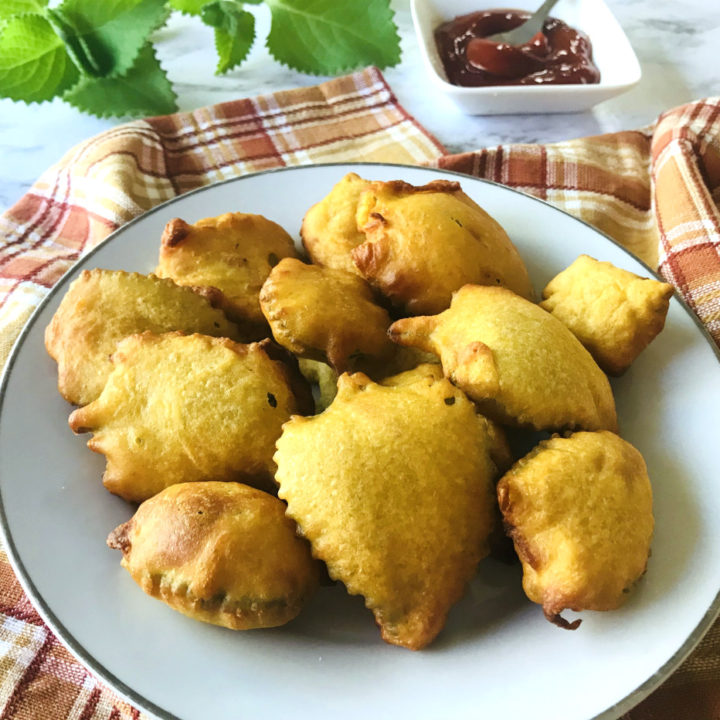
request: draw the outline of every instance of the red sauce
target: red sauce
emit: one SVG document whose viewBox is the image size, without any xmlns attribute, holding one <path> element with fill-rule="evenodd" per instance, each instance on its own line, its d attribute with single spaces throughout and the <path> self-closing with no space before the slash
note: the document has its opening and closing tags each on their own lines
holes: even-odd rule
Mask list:
<svg viewBox="0 0 720 720">
<path fill-rule="evenodd" d="M 592 46 L 587 36 L 555 18 L 547 18 L 541 31 L 527 44 L 518 46 L 488 41 L 484 37 L 514 29 L 530 17 L 530 13 L 518 10 L 495 9 L 482 11 L 458 17 L 438 27 L 435 32 L 436 43 L 449 81 L 454 85 L 475 86 L 557 84 L 588 84 L 600 82 L 600 73 L 592 59 Z"/>
</svg>

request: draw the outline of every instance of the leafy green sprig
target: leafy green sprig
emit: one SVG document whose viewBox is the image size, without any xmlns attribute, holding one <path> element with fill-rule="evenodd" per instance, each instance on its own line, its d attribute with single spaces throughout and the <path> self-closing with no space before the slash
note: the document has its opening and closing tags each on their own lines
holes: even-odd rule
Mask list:
<svg viewBox="0 0 720 720">
<path fill-rule="evenodd" d="M 248 55 L 256 37 L 255 16 L 244 7 L 265 2 L 271 12 L 271 28 L 265 45 L 278 62 L 308 74 L 337 75 L 368 64 L 387 67 L 397 64 L 400 58 L 399 39 L 388 0 L 64 0 L 59 6 L 48 7 L 48 0 L 0 0 L 0 96 L 27 103 L 40 102 L 59 97 L 82 111 L 102 117 L 165 114 L 177 110 L 177 97 L 157 57 L 150 36 L 163 25 L 174 10 L 195 17 L 213 29 L 218 60 L 215 74 L 223 74 L 239 66 Z"/>
</svg>

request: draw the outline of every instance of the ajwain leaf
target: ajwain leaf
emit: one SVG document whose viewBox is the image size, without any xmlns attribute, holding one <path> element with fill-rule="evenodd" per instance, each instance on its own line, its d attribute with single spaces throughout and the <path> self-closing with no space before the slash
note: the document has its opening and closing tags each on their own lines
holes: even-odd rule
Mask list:
<svg viewBox="0 0 720 720">
<path fill-rule="evenodd" d="M 224 73 L 240 64 L 247 56 L 255 39 L 255 19 L 253 15 L 243 9 L 240 3 L 227 0 L 219 0 L 204 6 L 202 13 L 202 19 L 205 24 L 215 28 L 215 43 L 218 56 L 218 64 L 216 70 L 216 75 Z"/>
<path fill-rule="evenodd" d="M 397 64 L 400 58 L 399 38 L 388 0 L 369 0 L 341 3 L 336 0 L 265 0 L 271 11 L 271 28 L 267 41 L 268 50 L 278 61 L 303 72 L 324 75 L 335 75 L 370 64 L 383 68 Z"/>
<path fill-rule="evenodd" d="M 10 18 L 17 15 L 29 13 L 42 13 L 47 5 L 47 0 L 0 0 L 0 21 Z"/>
<path fill-rule="evenodd" d="M 174 9 L 189 15 L 200 15 L 201 12 L 204 6 L 213 0 L 169 0 L 169 5 Z"/>
<path fill-rule="evenodd" d="M 152 45 L 148 42 L 141 50 L 128 72 L 124 75 L 104 78 L 83 77 L 78 84 L 65 93 L 63 99 L 80 110 L 100 117 L 121 116 L 141 116 L 167 114 L 177 110 L 176 96 L 166 75 L 156 58 Z"/>
<path fill-rule="evenodd" d="M 51 99 L 73 85 L 78 79 L 79 73 L 66 51 L 62 41 L 54 32 L 52 27 L 42 16 L 35 14 L 26 14 L 11 18 L 5 23 L 0 32 L 0 96 L 27 102 L 39 102 Z"/>
<path fill-rule="evenodd" d="M 124 75 L 131 67 L 150 34 L 167 20 L 169 12 L 164 0 L 64 0 L 63 4 L 53 10 L 54 15 L 62 19 L 62 23 L 53 23 L 67 45 L 73 48 L 73 56 L 79 58 L 85 72 L 100 77 Z"/>
</svg>

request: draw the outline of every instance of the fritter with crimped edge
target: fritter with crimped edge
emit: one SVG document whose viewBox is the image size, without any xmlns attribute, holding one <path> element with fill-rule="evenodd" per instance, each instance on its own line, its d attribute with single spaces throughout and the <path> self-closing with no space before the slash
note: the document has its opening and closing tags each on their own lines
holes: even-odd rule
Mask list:
<svg viewBox="0 0 720 720">
<path fill-rule="evenodd" d="M 400 319 L 389 328 L 390 337 L 397 342 L 436 353 L 440 356 L 445 375 L 477 402 L 482 412 L 502 424 L 525 426 L 540 430 L 581 429 L 618 429 L 613 395 L 607 378 L 584 347 L 562 323 L 538 306 L 504 288 L 467 285 L 454 294 L 451 307 L 439 315 Z"/>
<path fill-rule="evenodd" d="M 307 264 L 293 258 L 285 258 L 271 271 L 260 292 L 260 305 L 277 342 L 299 356 L 327 362 L 338 372 L 346 371 L 351 360 L 360 356 L 389 356 L 393 351 L 393 346 L 386 333 L 391 321 L 387 311 L 374 302 L 372 290 L 365 280 L 347 271 Z"/>
<path fill-rule="evenodd" d="M 273 627 L 285 624 L 296 616 L 317 587 L 320 574 L 319 564 L 312 559 L 307 542 L 297 536 L 295 524 L 285 516 L 285 505 L 273 496 L 242 484 L 231 482 L 199 482 L 173 485 L 141 504 L 132 519 L 112 532 L 108 538 L 108 546 L 122 550 L 122 565 L 144 591 L 191 618 L 237 630 Z"/>
<path fill-rule="evenodd" d="M 196 292 L 197 288 L 181 287 L 171 280 L 122 271 L 94 269 L 84 271 L 71 284 L 45 332 L 45 344 L 48 352 L 58 365 L 58 389 L 65 399 L 74 404 L 83 405 L 95 400 L 100 394 L 112 369 L 110 358 L 119 340 L 129 335 L 146 331 L 161 333 L 174 330 L 240 339 L 240 330 L 222 313 L 222 294 L 216 290 Z"/>
<path fill-rule="evenodd" d="M 460 598 L 480 559 L 487 554 L 487 540 L 491 528 L 496 468 L 491 458 L 491 444 L 486 423 L 466 396 L 446 380 L 437 377 L 431 365 L 412 371 L 417 376 L 379 386 L 362 373 L 340 375 L 336 399 L 322 414 L 309 418 L 294 417 L 284 425 L 275 456 L 280 497 L 288 502 L 288 511 L 312 546 L 313 554 L 326 563 L 331 577 L 342 581 L 350 593 L 363 595 L 387 642 L 413 649 L 425 647 L 441 630 L 450 607 Z"/>
<path fill-rule="evenodd" d="M 202 335 L 162 334 L 145 333 L 128 337 L 120 342 L 112 358 L 114 368 L 99 399 L 73 412 L 69 420 L 73 432 L 93 432 L 87 446 L 106 456 L 107 466 L 102 480 L 108 490 L 130 501 L 141 502 L 174 483 L 208 480 L 234 480 L 269 489 L 274 488 L 272 454 L 283 423 L 294 413 L 311 411 L 309 391 L 301 376 L 276 356 L 277 348 L 270 340 L 246 345 Z M 299 398 L 295 387 L 304 388 L 303 396 Z"/>
</svg>

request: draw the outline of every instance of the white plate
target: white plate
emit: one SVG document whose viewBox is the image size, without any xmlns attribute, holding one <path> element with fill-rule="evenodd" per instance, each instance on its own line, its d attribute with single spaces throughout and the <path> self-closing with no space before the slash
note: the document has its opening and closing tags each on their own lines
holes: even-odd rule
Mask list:
<svg viewBox="0 0 720 720">
<path fill-rule="evenodd" d="M 638 83 L 641 77 L 640 64 L 625 33 L 603 0 L 562 0 L 550 14 L 588 35 L 592 44 L 594 61 L 601 74 L 600 83 L 594 84 L 469 87 L 453 85 L 448 80 L 434 40 L 434 30 L 442 23 L 471 12 L 498 7 L 493 0 L 411 0 L 412 17 L 425 68 L 433 87 L 450 98 L 464 113 L 478 115 L 575 112 L 586 110 L 599 103 L 626 91 Z M 540 5 L 539 0 L 512 0 L 511 7 L 533 12 Z"/>
<path fill-rule="evenodd" d="M 384 644 L 360 598 L 349 598 L 340 587 L 322 589 L 297 620 L 281 629 L 237 633 L 191 621 L 142 593 L 119 564 L 120 554 L 105 547 L 106 534 L 131 516 L 131 507 L 105 491 L 100 480 L 105 462 L 85 448 L 86 437 L 74 437 L 66 425 L 70 408 L 56 392 L 56 367 L 43 348 L 43 332 L 70 282 L 85 267 L 152 271 L 163 226 L 176 215 L 191 220 L 232 210 L 262 213 L 296 234 L 305 211 L 351 168 L 372 179 L 401 179 L 418 184 L 442 177 L 461 180 L 464 190 L 502 223 L 526 260 L 537 290 L 582 251 L 647 276 L 651 272 L 600 233 L 545 203 L 495 184 L 429 169 L 381 165 L 334 165 L 293 168 L 251 175 L 190 193 L 159 207 L 116 232 L 59 282 L 25 329 L 4 375 L 0 411 L 0 483 L 5 541 L 20 579 L 45 620 L 84 664 L 133 703 L 160 716 L 199 720 L 341 717 L 351 719 L 410 717 L 414 720 L 488 717 L 578 720 L 616 717 L 656 687 L 691 649 L 716 616 L 720 581 L 720 493 L 717 484 L 717 429 L 720 425 L 720 376 L 716 354 L 694 318 L 678 300 L 672 300 L 666 328 L 623 378 L 613 381 L 623 435 L 645 454 L 655 493 L 656 533 L 648 572 L 620 611 L 585 614 L 581 628 L 573 633 L 554 627 L 522 594 L 519 569 L 484 560 L 466 597 L 452 610 L 447 627 L 429 649 L 416 653 Z"/>
</svg>

